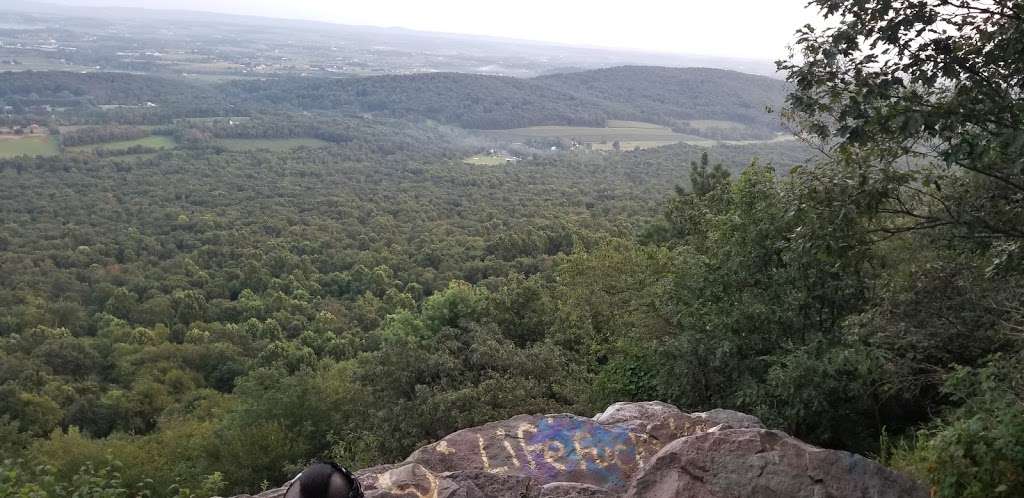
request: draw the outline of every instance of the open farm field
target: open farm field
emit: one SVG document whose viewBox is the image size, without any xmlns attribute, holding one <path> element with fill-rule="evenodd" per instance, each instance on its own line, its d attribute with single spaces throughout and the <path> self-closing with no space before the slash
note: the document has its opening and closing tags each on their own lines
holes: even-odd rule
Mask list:
<svg viewBox="0 0 1024 498">
<path fill-rule="evenodd" d="M 463 161 L 468 164 L 487 166 L 495 166 L 504 164 L 508 161 L 503 157 L 484 154 L 480 154 L 468 158 Z"/>
<path fill-rule="evenodd" d="M 528 140 L 555 138 L 567 140 L 575 140 L 588 145 L 594 150 L 613 150 L 615 141 L 620 142 L 620 150 L 646 149 L 681 143 L 708 147 L 722 144 L 745 145 L 793 140 L 792 135 L 782 134 L 769 140 L 718 140 L 686 134 L 678 133 L 667 127 L 651 123 L 633 121 L 609 120 L 606 127 L 540 126 L 503 130 L 481 130 L 480 134 L 507 142 L 524 142 Z M 703 120 L 690 123 L 708 129 L 713 128 L 742 127 L 742 124 L 725 121 Z"/>
<path fill-rule="evenodd" d="M 695 128 L 703 130 L 743 130 L 749 128 L 746 125 L 732 121 L 718 120 L 690 120 L 686 123 Z"/>
<path fill-rule="evenodd" d="M 719 143 L 733 145 L 746 145 L 761 144 L 785 142 L 792 142 L 797 140 L 797 137 L 789 134 L 780 134 L 773 138 L 768 140 L 723 140 Z"/>
<path fill-rule="evenodd" d="M 30 135 L 26 136 L 4 135 L 0 135 L 0 158 L 9 158 L 23 155 L 38 156 L 46 156 L 59 154 L 59 150 L 55 141 L 48 135 Z"/>
<path fill-rule="evenodd" d="M 524 140 L 540 138 L 556 138 L 577 139 L 587 143 L 598 143 L 604 141 L 660 141 L 673 143 L 690 140 L 704 140 L 699 137 L 675 133 L 670 128 L 653 125 L 649 127 L 606 127 L 538 126 L 505 130 L 487 130 L 480 132 L 488 136 L 506 140 Z"/>
<path fill-rule="evenodd" d="M 637 121 L 613 120 L 609 120 L 605 123 L 607 128 L 637 128 L 644 129 L 665 130 L 669 130 L 669 128 L 665 126 L 656 124 Z"/>
<path fill-rule="evenodd" d="M 614 141 L 619 141 L 621 150 L 631 150 L 636 147 L 651 148 L 683 142 L 695 145 L 714 145 L 715 141 L 700 137 L 677 133 L 666 127 L 650 123 L 612 120 L 608 122 L 608 127 L 539 126 L 505 130 L 489 130 L 481 131 L 485 136 L 509 142 L 521 142 L 533 139 L 556 138 L 579 141 L 585 144 L 590 144 L 594 150 L 612 150 Z"/>
<path fill-rule="evenodd" d="M 157 135 L 153 135 L 137 139 L 85 145 L 64 148 L 67 153 L 74 153 L 89 152 L 101 149 L 112 151 L 117 151 L 126 150 L 131 147 L 136 146 L 141 146 L 160 149 L 162 148 L 167 149 L 176 147 L 176 143 L 173 138 L 167 136 Z"/>
<path fill-rule="evenodd" d="M 677 141 L 628 141 L 619 141 L 619 149 L 623 151 L 627 151 L 639 149 L 648 149 L 677 144 Z M 589 144 L 592 150 L 605 151 L 614 150 L 614 142 L 607 142 L 605 143 L 593 143 Z M 715 143 L 709 140 L 706 144 L 702 143 L 686 142 L 692 145 L 708 145 L 709 146 Z"/>
</svg>

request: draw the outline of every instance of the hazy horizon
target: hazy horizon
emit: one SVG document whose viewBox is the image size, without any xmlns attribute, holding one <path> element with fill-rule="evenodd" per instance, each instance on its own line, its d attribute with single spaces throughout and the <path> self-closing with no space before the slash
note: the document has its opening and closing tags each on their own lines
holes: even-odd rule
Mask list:
<svg viewBox="0 0 1024 498">
<path fill-rule="evenodd" d="M 815 18 L 816 14 L 804 8 L 804 0 L 784 0 L 770 3 L 745 0 L 722 0 L 713 4 L 690 2 L 665 6 L 654 0 L 638 0 L 631 3 L 629 9 L 596 9 L 578 0 L 573 0 L 552 4 L 534 0 L 521 0 L 513 9 L 481 8 L 480 3 L 463 0 L 444 0 L 427 3 L 404 0 L 383 0 L 355 5 L 339 5 L 328 0 L 300 0 L 253 3 L 242 0 L 47 0 L 51 3 L 81 6 L 108 7 L 129 7 L 168 10 L 182 10 L 328 22 L 340 24 L 403 28 L 426 31 L 496 37 L 572 45 L 681 54 L 768 60 L 783 58 L 797 28 Z M 643 14 L 632 18 L 634 11 Z"/>
</svg>

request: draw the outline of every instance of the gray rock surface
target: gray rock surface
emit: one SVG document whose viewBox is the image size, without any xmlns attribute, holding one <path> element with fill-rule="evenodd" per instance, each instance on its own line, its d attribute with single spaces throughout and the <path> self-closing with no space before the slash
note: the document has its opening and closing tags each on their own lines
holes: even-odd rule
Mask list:
<svg viewBox="0 0 1024 498">
<path fill-rule="evenodd" d="M 764 429 L 765 427 L 757 417 L 736 411 L 723 409 L 716 409 L 705 412 L 700 412 L 689 414 L 696 418 L 706 420 L 708 425 L 714 426 L 724 424 L 736 429 L 742 429 L 746 428 L 753 429 Z"/>
<path fill-rule="evenodd" d="M 520 416 L 459 431 L 414 452 L 402 463 L 368 468 L 355 473 L 369 498 L 608 498 L 625 496 L 632 498 L 927 498 L 925 489 L 908 478 L 855 454 L 814 447 L 778 431 L 765 430 L 758 418 L 726 409 L 689 414 L 662 402 L 615 403 L 592 419 L 566 414 Z M 257 498 L 281 498 L 284 487 L 261 494 Z"/>
<path fill-rule="evenodd" d="M 539 498 L 614 498 L 616 495 L 606 489 L 590 485 L 578 483 L 557 482 L 542 486 Z"/>
<path fill-rule="evenodd" d="M 525 476 L 496 474 L 482 471 L 463 471 L 443 473 L 435 473 L 418 464 L 410 463 L 393 468 L 377 474 L 360 478 L 367 498 L 537 498 L 541 490 L 533 480 Z"/>
<path fill-rule="evenodd" d="M 851 453 L 819 448 L 802 442 L 782 432 L 759 429 L 734 429 L 700 434 L 679 439 L 664 447 L 633 483 L 626 498 L 724 498 L 747 497 L 770 498 L 928 498 L 927 490 L 917 483 L 875 462 Z"/>
<path fill-rule="evenodd" d="M 669 433 L 668 422 L 657 428 L 659 435 L 655 437 L 643 423 L 601 424 L 592 419 L 565 414 L 541 416 L 522 416 L 456 432 L 435 443 L 417 450 L 405 462 L 419 464 L 436 472 L 470 470 L 528 476 L 542 485 L 554 482 L 572 482 L 588 484 L 616 491 L 625 491 L 634 475 L 673 437 L 660 437 L 662 432 Z M 695 433 L 704 428 L 680 423 L 674 434 Z"/>
</svg>

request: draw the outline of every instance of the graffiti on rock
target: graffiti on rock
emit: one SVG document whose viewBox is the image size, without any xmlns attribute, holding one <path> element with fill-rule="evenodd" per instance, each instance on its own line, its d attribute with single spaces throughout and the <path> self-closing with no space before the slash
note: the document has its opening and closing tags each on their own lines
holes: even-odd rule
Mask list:
<svg viewBox="0 0 1024 498">
<path fill-rule="evenodd" d="M 545 417 L 533 423 L 520 423 L 514 430 L 498 429 L 491 433 L 476 433 L 476 442 L 482 469 L 494 473 L 513 473 L 545 478 L 549 481 L 561 480 L 568 474 L 588 475 L 585 481 L 612 488 L 625 486 L 628 481 L 662 446 L 661 442 L 646 435 L 615 426 L 604 426 L 585 419 L 558 417 Z M 448 455 L 456 450 L 443 441 L 435 446 L 433 450 Z"/>
</svg>

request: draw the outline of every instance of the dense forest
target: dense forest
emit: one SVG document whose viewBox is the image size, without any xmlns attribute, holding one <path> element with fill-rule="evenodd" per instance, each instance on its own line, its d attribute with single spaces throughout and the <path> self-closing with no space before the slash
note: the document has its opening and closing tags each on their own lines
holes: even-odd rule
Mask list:
<svg viewBox="0 0 1024 498">
<path fill-rule="evenodd" d="M 580 95 L 541 87 L 528 80 L 505 77 L 450 73 L 385 76 L 367 78 L 327 79 L 296 78 L 235 82 L 226 87 L 239 99 L 249 99 L 262 105 L 303 110 L 340 110 L 353 113 L 374 113 L 397 117 L 412 117 L 427 118 L 468 128 L 499 129 L 541 125 L 603 126 L 607 116 L 602 102 Z"/>
<path fill-rule="evenodd" d="M 489 170 L 460 163 L 448 148 L 426 149 L 416 142 L 378 146 L 367 128 L 360 139 L 327 147 L 283 152 L 230 153 L 201 147 L 139 159 L 45 158 L 0 163 L 3 220 L 0 335 L 4 338 L 3 392 L 7 449 L 15 454 L 30 441 L 25 457 L 52 465 L 57 475 L 73 475 L 85 464 L 106 465 L 107 456 L 125 466 L 118 471 L 128 483 L 152 479 L 148 489 L 157 494 L 178 484 L 197 493 L 217 471 L 226 491 L 258 488 L 262 481 L 277 482 L 309 455 L 332 453 L 358 466 L 395 459 L 415 444 L 510 411 L 581 410 L 603 400 L 584 401 L 561 348 L 545 339 L 559 312 L 555 268 L 568 255 L 602 247 L 609 236 L 626 241 L 658 217 L 660 201 L 685 174 L 684 165 L 701 156 L 700 147 L 678 146 L 617 157 L 602 155 L 555 156 Z M 324 396 L 357 396 L 330 392 L 336 384 L 366 398 L 346 413 L 350 400 L 308 411 L 322 397 L 308 394 L 303 406 L 266 406 L 265 389 L 324 389 Z M 737 147 L 723 155 L 737 172 L 758 149 Z M 416 343 L 405 343 L 396 327 L 425 327 Z M 454 334 L 447 354 L 433 349 L 438 333 Z M 316 380 L 328 371 L 362 378 Z M 498 405 L 474 405 L 488 391 Z M 428 324 L 420 313 L 433 307 L 438 315 Z M 410 413 L 422 413 L 420 422 L 410 423 Z M 377 415 L 367 416 L 373 398 Z M 481 323 L 469 325 L 469 312 Z M 278 418 L 264 410 L 283 410 Z"/>
<path fill-rule="evenodd" d="M 109 73 L 99 72 L 77 73 L 54 71 L 26 71 L 22 72 L 6 72 L 0 86 L 0 99 L 30 99 L 35 103 L 64 103 L 79 99 L 86 99 L 93 104 L 117 104 L 128 105 L 149 102 L 169 103 L 176 98 L 184 98 L 193 99 L 212 96 L 214 92 L 201 85 L 166 78 L 123 73 Z"/>
<path fill-rule="evenodd" d="M 768 111 L 773 108 L 780 109 L 786 92 L 786 84 L 779 80 L 718 69 L 647 67 L 616 67 L 590 71 L 572 72 L 539 77 L 533 80 L 544 86 L 572 94 L 587 95 L 606 103 L 606 113 L 610 119 L 630 119 L 664 124 L 685 133 L 707 136 L 708 131 L 688 124 L 691 120 L 722 120 L 744 124 L 750 128 L 721 137 L 761 138 L 768 137 L 780 130 L 778 116 Z"/>
<path fill-rule="evenodd" d="M 741 123 L 752 128 L 734 137 L 743 138 L 770 136 L 779 129 L 777 118 L 767 114 L 766 107 L 781 106 L 786 87 L 784 81 L 723 70 L 640 67 L 621 67 L 608 69 L 557 74 L 526 80 L 454 73 L 329 80 L 305 78 L 239 82 L 228 87 L 267 105 L 284 105 L 300 109 L 339 109 L 353 112 L 385 114 L 400 117 L 425 117 L 467 128 L 502 129 L 541 125 L 603 126 L 607 119 L 648 121 L 678 128 L 701 136 L 702 130 L 687 127 L 686 120 L 726 120 Z"/>
<path fill-rule="evenodd" d="M 793 60 L 780 63 L 791 89 L 781 113 L 812 149 L 784 143 L 703 147 L 682 144 L 635 152 L 534 151 L 514 161 L 485 167 L 461 161 L 485 144 L 468 131 L 395 113 L 365 117 L 287 108 L 317 106 L 312 92 L 286 103 L 287 88 L 359 88 L 367 83 L 304 79 L 228 84 L 223 103 L 236 91 L 277 105 L 247 120 L 164 120 L 159 131 L 176 135 L 181 148 L 133 156 L 61 155 L 0 161 L 0 470 L 0 496 L 193 496 L 252 491 L 286 480 L 312 458 L 329 457 L 356 468 L 390 462 L 455 430 L 525 412 L 593 413 L 614 401 L 659 399 L 693 411 L 724 407 L 742 410 L 811 443 L 863 453 L 926 482 L 935 497 L 1024 496 L 1024 252 L 1024 61 L 1020 56 L 1024 10 L 1019 2 L 965 3 L 814 0 L 837 24 L 799 32 Z M 596 83 L 583 73 L 551 76 L 560 91 L 610 102 L 622 95 L 619 70 L 607 70 Z M 229 150 L 219 138 L 314 136 L 324 143 L 281 150 Z M 442 121 L 448 101 L 434 107 L 394 107 Z M 641 89 L 636 110 L 663 98 L 655 89 Z M 429 75 L 418 82 L 450 81 L 455 75 Z"/>
</svg>

